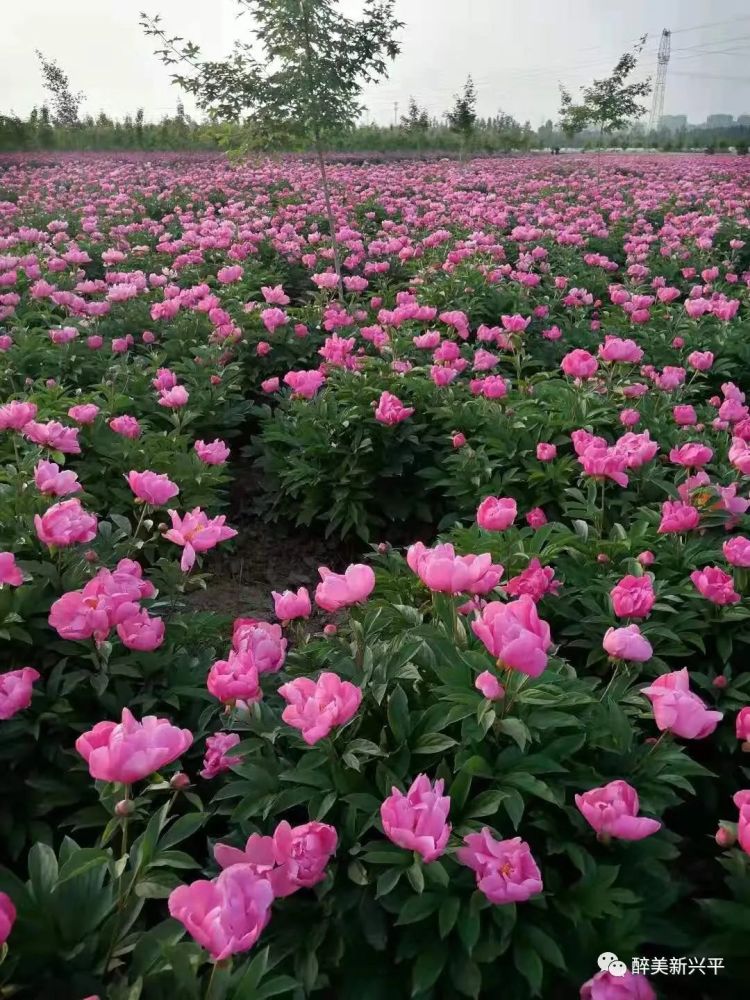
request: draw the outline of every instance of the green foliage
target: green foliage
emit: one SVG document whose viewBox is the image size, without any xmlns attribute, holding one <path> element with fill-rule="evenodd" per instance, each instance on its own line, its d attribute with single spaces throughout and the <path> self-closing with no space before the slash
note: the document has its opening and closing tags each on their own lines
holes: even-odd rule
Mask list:
<svg viewBox="0 0 750 1000">
<path fill-rule="evenodd" d="M 566 134 L 571 136 L 591 125 L 604 134 L 624 129 L 631 120 L 640 116 L 645 112 L 645 108 L 639 101 L 651 92 L 650 81 L 627 83 L 627 79 L 636 67 L 638 57 L 645 41 L 645 36 L 634 51 L 621 56 L 609 77 L 593 81 L 591 85 L 582 89 L 582 101 L 576 104 L 567 90 L 561 86 L 560 126 Z"/>
<path fill-rule="evenodd" d="M 218 120 L 236 121 L 245 116 L 250 124 L 251 141 L 266 148 L 311 138 L 318 147 L 330 135 L 349 129 L 361 112 L 359 97 L 363 83 L 375 81 L 386 73 L 387 62 L 400 51 L 393 34 L 402 26 L 393 16 L 393 0 L 367 0 L 360 19 L 351 19 L 340 12 L 336 0 L 239 0 L 242 14 L 250 15 L 253 34 L 263 53 L 263 65 L 256 60 L 250 44 L 238 42 L 231 57 L 224 61 L 201 61 L 199 46 L 165 34 L 157 17 L 140 16 L 146 34 L 159 39 L 165 46 L 157 52 L 167 66 L 185 61 L 193 72 L 174 76 L 175 83 L 196 97 L 199 106 Z"/>
</svg>

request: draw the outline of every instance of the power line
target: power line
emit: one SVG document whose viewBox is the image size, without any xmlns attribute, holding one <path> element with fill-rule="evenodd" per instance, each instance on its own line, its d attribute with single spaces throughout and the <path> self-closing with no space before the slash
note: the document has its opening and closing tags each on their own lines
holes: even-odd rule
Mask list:
<svg viewBox="0 0 750 1000">
<path fill-rule="evenodd" d="M 672 34 L 680 34 L 717 26 L 733 25 L 740 21 L 745 21 L 750 20 L 750 15 L 746 16 L 741 16 L 729 19 L 724 21 L 710 22 L 685 28 L 676 29 L 672 31 Z"/>
</svg>

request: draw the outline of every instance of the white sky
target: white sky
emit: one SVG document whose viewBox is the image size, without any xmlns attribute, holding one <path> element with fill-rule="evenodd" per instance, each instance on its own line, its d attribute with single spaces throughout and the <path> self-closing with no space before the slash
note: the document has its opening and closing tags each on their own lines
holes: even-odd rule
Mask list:
<svg viewBox="0 0 750 1000">
<path fill-rule="evenodd" d="M 470 71 L 475 78 L 480 115 L 494 114 L 500 108 L 535 126 L 558 112 L 558 80 L 573 88 L 609 71 L 617 58 L 643 32 L 649 36 L 642 60 L 642 75 L 655 74 L 657 41 L 664 26 L 674 31 L 664 113 L 685 113 L 696 123 L 712 112 L 750 113 L 750 0 L 552 0 L 397 0 L 398 17 L 407 24 L 401 33 L 402 51 L 392 67 L 389 79 L 364 92 L 369 118 L 384 123 L 393 120 L 395 100 L 403 111 L 411 94 L 435 116 L 443 113 Z M 205 55 L 216 59 L 229 52 L 233 40 L 248 32 L 248 17 L 237 20 L 234 0 L 3 0 L 0 39 L 0 113 L 11 111 L 24 115 L 44 99 L 35 48 L 62 65 L 74 88 L 87 94 L 83 112 L 121 116 L 143 106 L 148 120 L 173 111 L 178 95 L 165 68 L 152 53 L 155 46 L 138 28 L 139 12 L 161 13 L 166 28 L 200 44 Z M 356 0 L 341 0 L 345 10 L 355 13 L 361 3 Z"/>
</svg>

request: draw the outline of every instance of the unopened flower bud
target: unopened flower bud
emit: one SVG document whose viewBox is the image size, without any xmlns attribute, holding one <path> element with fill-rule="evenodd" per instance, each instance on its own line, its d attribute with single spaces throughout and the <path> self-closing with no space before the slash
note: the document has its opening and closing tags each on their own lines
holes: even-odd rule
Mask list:
<svg viewBox="0 0 750 1000">
<path fill-rule="evenodd" d="M 170 780 L 170 787 L 174 790 L 183 790 L 189 787 L 191 783 L 187 774 L 183 772 L 177 772 Z"/>
<path fill-rule="evenodd" d="M 733 846 L 736 842 L 736 835 L 728 828 L 720 825 L 715 834 L 715 840 L 718 846 L 722 848 L 728 848 Z"/>
<path fill-rule="evenodd" d="M 118 802 L 115 807 L 115 814 L 119 817 L 126 817 L 131 815 L 135 810 L 135 806 L 132 800 L 128 799 L 123 799 Z"/>
</svg>

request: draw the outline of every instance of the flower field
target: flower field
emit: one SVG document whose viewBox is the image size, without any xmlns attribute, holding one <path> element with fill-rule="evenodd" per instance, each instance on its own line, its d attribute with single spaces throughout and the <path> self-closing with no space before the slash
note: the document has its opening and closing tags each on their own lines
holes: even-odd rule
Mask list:
<svg viewBox="0 0 750 1000">
<path fill-rule="evenodd" d="M 732 157 L 605 157 L 600 178 L 585 157 L 329 165 L 335 225 L 331 227 L 315 164 L 294 158 L 233 164 L 217 156 L 154 156 L 8 157 L 0 161 L 0 740 L 4 779 L 0 829 L 0 994 L 45 1000 L 261 1000 L 275 996 L 359 999 L 486 997 L 603 1000 L 746 997 L 750 909 L 750 602 L 750 166 Z M 232 594 L 232 557 L 250 530 L 270 548 L 305 537 L 335 556 L 303 587 L 297 574 L 266 598 L 262 617 L 210 591 Z"/>
</svg>

